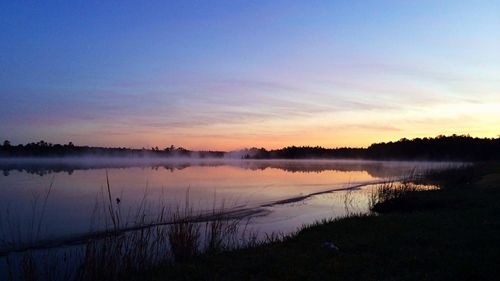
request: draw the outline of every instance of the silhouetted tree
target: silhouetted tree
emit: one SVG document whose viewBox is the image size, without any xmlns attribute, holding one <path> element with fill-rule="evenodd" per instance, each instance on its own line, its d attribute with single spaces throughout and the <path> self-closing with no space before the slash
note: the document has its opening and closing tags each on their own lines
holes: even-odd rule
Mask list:
<svg viewBox="0 0 500 281">
<path fill-rule="evenodd" d="M 292 146 L 270 151 L 263 148 L 254 148 L 242 150 L 243 159 L 270 159 L 275 158 L 294 159 L 317 158 L 337 159 L 341 158 L 354 159 L 399 160 L 440 160 L 463 161 L 477 161 L 500 160 L 500 138 L 474 138 L 467 135 L 454 135 L 448 136 L 440 135 L 434 138 L 416 138 L 411 140 L 403 138 L 395 142 L 379 143 L 373 144 L 366 148 L 330 148 L 301 146 L 303 147 Z M 111 148 L 101 147 L 75 146 L 70 142 L 66 145 L 48 143 L 42 140 L 36 143 L 21 144 L 14 146 L 6 139 L 0 147 L 0 157 L 49 157 L 82 156 L 86 155 L 111 157 L 120 156 L 129 156 L 142 157 L 150 155 L 170 157 L 171 156 L 180 156 L 187 157 L 193 155 L 191 151 L 180 147 L 176 148 L 172 145 L 161 151 L 156 146 L 150 150 L 144 149 Z M 224 152 L 216 151 L 204 151 L 197 154 L 201 157 L 224 157 Z"/>
</svg>

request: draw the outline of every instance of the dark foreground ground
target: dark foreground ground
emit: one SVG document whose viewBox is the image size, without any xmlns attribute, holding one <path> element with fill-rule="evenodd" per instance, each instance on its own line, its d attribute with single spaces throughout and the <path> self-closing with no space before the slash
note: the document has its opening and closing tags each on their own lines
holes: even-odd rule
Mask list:
<svg viewBox="0 0 500 281">
<path fill-rule="evenodd" d="M 466 171 L 437 175 L 428 180 L 439 182 L 443 186 L 442 190 L 413 192 L 400 199 L 377 205 L 378 214 L 345 218 L 309 227 L 301 231 L 296 235 L 283 241 L 209 256 L 201 256 L 187 263 L 163 266 L 152 272 L 138 276 L 142 280 L 363 280 L 500 280 L 500 164 L 480 164 Z M 336 250 L 324 246 L 324 242 L 332 242 L 340 249 Z"/>
</svg>

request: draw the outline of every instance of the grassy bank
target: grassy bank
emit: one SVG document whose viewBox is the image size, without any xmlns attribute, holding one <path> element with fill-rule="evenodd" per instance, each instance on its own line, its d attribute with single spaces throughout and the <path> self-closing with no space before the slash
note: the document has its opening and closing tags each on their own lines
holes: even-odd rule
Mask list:
<svg viewBox="0 0 500 281">
<path fill-rule="evenodd" d="M 323 223 L 303 229 L 296 235 L 278 242 L 212 255 L 204 255 L 183 263 L 168 264 L 142 275 L 137 279 L 166 280 L 493 280 L 498 278 L 496 268 L 500 262 L 500 164 L 482 164 L 466 170 L 435 174 L 424 181 L 441 184 L 442 190 L 412 191 L 398 197 L 374 204 L 375 214 L 351 217 Z"/>
</svg>

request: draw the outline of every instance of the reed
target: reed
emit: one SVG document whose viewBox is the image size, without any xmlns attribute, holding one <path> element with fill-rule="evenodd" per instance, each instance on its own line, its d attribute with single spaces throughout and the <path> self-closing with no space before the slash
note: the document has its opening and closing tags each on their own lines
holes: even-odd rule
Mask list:
<svg viewBox="0 0 500 281">
<path fill-rule="evenodd" d="M 433 181 L 431 179 L 436 172 L 431 170 L 427 171 L 418 171 L 414 169 L 408 172 L 405 176 L 396 179 L 392 179 L 374 186 L 370 194 L 369 201 L 369 209 L 376 212 L 382 210 L 382 205 L 394 204 L 398 203 L 419 191 L 438 189 L 437 185 L 428 184 Z"/>
<path fill-rule="evenodd" d="M 209 213 L 197 211 L 190 205 L 188 188 L 185 203 L 173 210 L 162 202 L 154 209 L 147 201 L 147 187 L 143 197 L 135 210 L 129 210 L 125 217 L 119 200 L 113 200 L 112 189 L 108 175 L 106 173 L 106 184 L 96 202 L 92 215 L 92 228 L 103 222 L 106 229 L 88 237 L 84 244 L 51 250 L 36 247 L 36 240 L 31 236 L 28 244 L 24 241 L 20 224 L 15 223 L 9 213 L 7 224 L 1 218 L 0 225 L 8 225 L 2 231 L 12 231 L 9 241 L 4 241 L 0 246 L 18 250 L 7 252 L 5 257 L 8 270 L 6 279 L 10 281 L 91 281 L 95 280 L 108 281 L 123 280 L 166 263 L 184 263 L 201 254 L 209 255 L 244 245 L 246 225 L 242 224 L 244 218 L 227 215 L 231 213 L 223 204 L 217 208 L 214 197 L 213 209 Z M 43 215 L 46 211 L 42 210 L 40 215 L 30 223 L 29 231 L 34 231 L 38 237 L 43 229 Z M 52 187 L 52 182 L 41 204 L 42 209 L 47 208 L 47 203 Z M 39 210 L 38 199 L 32 201 L 33 209 Z"/>
<path fill-rule="evenodd" d="M 184 262 L 198 255 L 199 251 L 199 246 L 201 234 L 200 231 L 200 224 L 194 222 L 189 219 L 195 216 L 193 208 L 189 205 L 189 189 L 186 193 L 186 199 L 184 208 L 177 208 L 173 215 L 173 223 L 168 227 L 167 234 L 168 240 L 170 244 L 170 247 L 174 260 L 178 262 Z"/>
</svg>

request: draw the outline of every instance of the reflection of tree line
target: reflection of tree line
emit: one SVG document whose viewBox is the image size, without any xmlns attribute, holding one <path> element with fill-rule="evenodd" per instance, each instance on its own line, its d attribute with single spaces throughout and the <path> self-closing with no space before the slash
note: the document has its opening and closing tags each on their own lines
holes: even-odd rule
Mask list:
<svg viewBox="0 0 500 281">
<path fill-rule="evenodd" d="M 7 176 L 13 171 L 23 172 L 42 176 L 54 173 L 66 173 L 70 175 L 77 170 L 117 169 L 138 168 L 157 170 L 163 169 L 172 172 L 194 166 L 199 167 L 212 167 L 231 166 L 249 170 L 256 170 L 277 169 L 293 173 L 319 173 L 327 171 L 344 172 L 362 172 L 366 171 L 371 177 L 385 177 L 398 176 L 412 167 L 408 165 L 393 165 L 387 166 L 387 163 L 380 163 L 370 162 L 366 163 L 354 162 L 344 162 L 306 161 L 300 162 L 292 161 L 217 161 L 215 162 L 180 162 L 157 165 L 152 164 L 130 163 L 117 164 L 89 163 L 84 164 L 82 163 L 0 163 L 0 170 L 2 170 L 4 176 Z"/>
<path fill-rule="evenodd" d="M 75 170 L 86 170 L 109 169 L 125 169 L 135 167 L 141 167 L 147 169 L 159 170 L 161 167 L 171 171 L 180 170 L 191 166 L 190 164 L 178 165 L 175 166 L 171 165 L 157 165 L 125 164 L 70 164 L 62 163 L 64 164 L 40 163 L 11 163 L 5 164 L 1 163 L 0 168 L 3 172 L 3 176 L 8 176 L 13 171 L 23 172 L 36 175 L 42 176 L 54 173 L 66 173 L 69 175 L 73 174 Z"/>
<path fill-rule="evenodd" d="M 277 169 L 292 173 L 319 173 L 328 171 L 339 172 L 366 172 L 373 177 L 388 177 L 399 176 L 409 170 L 414 168 L 411 164 L 407 165 L 393 165 L 383 162 L 355 162 L 357 161 L 349 162 L 345 161 L 335 162 L 329 162 L 318 160 L 311 160 L 309 161 L 300 162 L 294 161 L 272 161 L 268 162 L 264 161 L 253 161 L 243 162 L 239 165 L 241 168 L 253 170 L 264 170 L 270 168 Z"/>
</svg>

